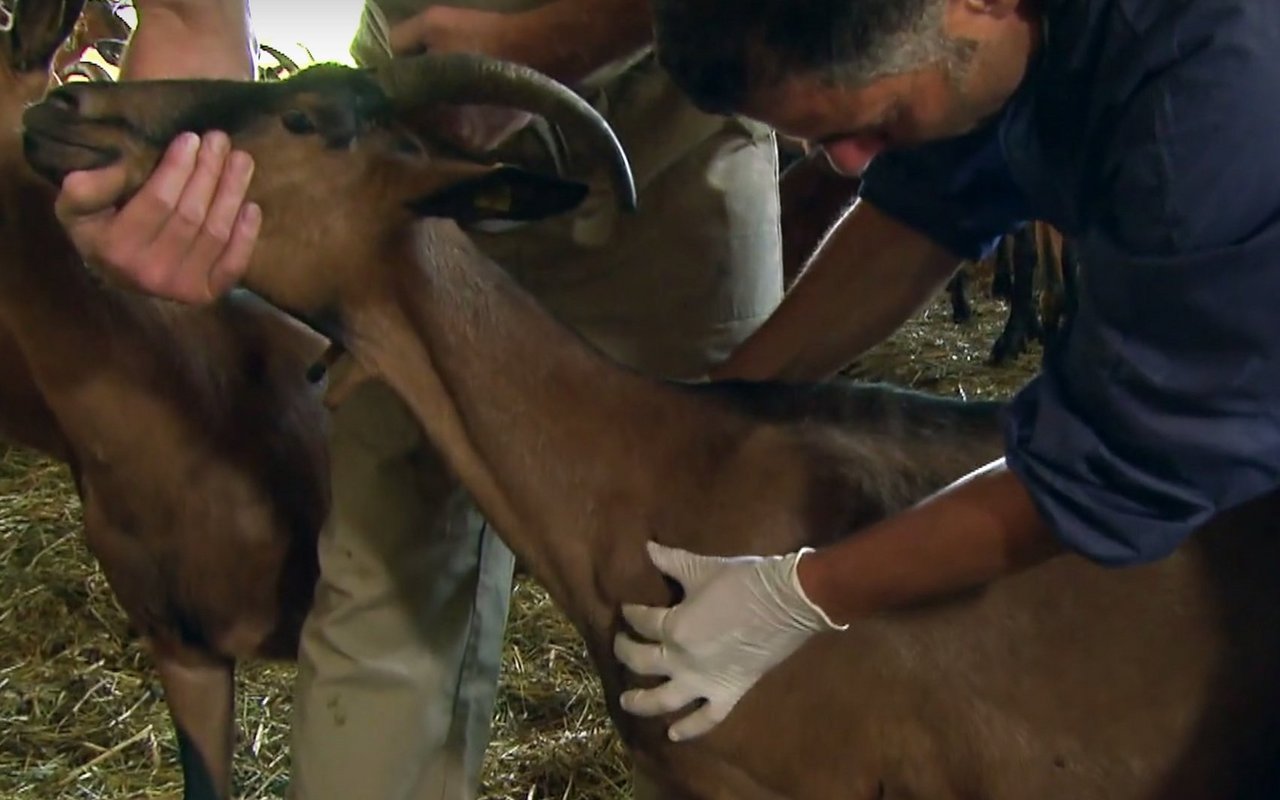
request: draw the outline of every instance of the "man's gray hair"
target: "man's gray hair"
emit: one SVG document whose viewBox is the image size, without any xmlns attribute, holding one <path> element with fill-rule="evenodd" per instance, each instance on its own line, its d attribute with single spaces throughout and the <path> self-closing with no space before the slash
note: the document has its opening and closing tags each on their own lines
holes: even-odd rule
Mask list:
<svg viewBox="0 0 1280 800">
<path fill-rule="evenodd" d="M 865 85 L 876 80 L 909 72 L 933 65 L 944 65 L 951 72 L 961 71 L 970 60 L 974 47 L 974 42 L 949 36 L 945 31 L 944 22 L 948 0 L 927 0 L 918 15 L 907 27 L 878 39 L 869 39 L 866 49 L 850 54 L 849 60 L 842 61 L 837 58 L 826 71 L 829 80 L 840 85 L 855 87 Z"/>
<path fill-rule="evenodd" d="M 937 64 L 959 72 L 970 59 L 974 44 L 947 36 L 943 25 L 949 0 L 652 0 L 658 57 L 684 91 L 703 109 L 720 113 L 737 111 L 750 94 L 797 75 L 817 77 L 829 83 L 857 87 L 881 78 Z"/>
</svg>

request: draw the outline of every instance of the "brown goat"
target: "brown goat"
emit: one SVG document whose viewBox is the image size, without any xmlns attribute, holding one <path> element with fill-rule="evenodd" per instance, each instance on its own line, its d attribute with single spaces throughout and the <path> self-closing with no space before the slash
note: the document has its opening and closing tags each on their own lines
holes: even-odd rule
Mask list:
<svg viewBox="0 0 1280 800">
<path fill-rule="evenodd" d="M 27 364 L 16 337 L 9 332 L 0 320 L 0 438 L 44 453 L 61 461 L 69 461 L 70 449 L 53 413 L 46 403 Z"/>
<path fill-rule="evenodd" d="M 999 404 L 947 400 L 879 386 L 679 385 L 651 379 L 614 365 L 557 322 L 473 245 L 461 227 L 489 217 L 536 218 L 576 203 L 583 187 L 453 160 L 423 144 L 396 122 L 397 115 L 431 103 L 507 104 L 545 114 L 612 154 L 614 187 L 624 201 L 631 198 L 624 158 L 602 119 L 570 92 L 527 70 L 474 58 L 424 55 L 369 72 L 315 67 L 283 83 L 167 82 L 64 86 L 26 114 L 28 158 L 51 181 L 73 169 L 124 161 L 138 186 L 178 131 L 219 127 L 258 162 L 251 196 L 265 210 L 261 238 L 245 284 L 282 306 L 308 316 L 330 314 L 357 366 L 385 380 L 402 396 L 494 526 L 583 635 L 604 687 L 613 720 L 642 770 L 676 799 L 974 798 L 1036 800 L 1274 797 L 1259 786 L 1275 763 L 1280 704 L 1280 581 L 1276 581 L 1280 497 L 1271 496 L 1222 516 L 1166 561 L 1139 568 L 1112 571 L 1068 555 L 970 594 L 857 622 L 847 632 L 819 635 L 761 682 L 710 735 L 677 745 L 666 739 L 666 720 L 642 720 L 619 712 L 617 694 L 631 682 L 611 653 L 622 601 L 661 605 L 675 598 L 643 551 L 648 538 L 710 554 L 777 553 L 830 540 L 912 502 L 1000 453 Z"/>
<path fill-rule="evenodd" d="M 13 31 L 0 36 L 0 352 L 0 436 L 42 451 L 69 464 L 82 500 L 85 538 L 127 616 L 149 647 L 177 728 L 188 798 L 229 797 L 234 661 L 251 657 L 294 658 L 301 623 L 310 605 L 318 568 L 315 542 L 327 508 L 326 416 L 320 389 L 304 377 L 326 342 L 244 292 L 206 310 L 180 306 L 104 285 L 87 271 L 53 214 L 53 188 L 33 174 L 21 154 L 20 120 L 23 107 L 42 98 L 50 79 L 50 60 L 78 14 L 78 2 L 19 3 Z"/>
</svg>

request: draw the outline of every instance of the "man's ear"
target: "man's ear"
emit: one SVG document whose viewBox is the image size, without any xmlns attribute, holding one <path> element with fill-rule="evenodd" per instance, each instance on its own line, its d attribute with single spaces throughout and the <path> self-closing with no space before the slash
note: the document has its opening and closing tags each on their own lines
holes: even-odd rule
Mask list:
<svg viewBox="0 0 1280 800">
<path fill-rule="evenodd" d="M 488 169 L 473 177 L 468 177 L 430 194 L 410 201 L 407 206 L 416 216 L 450 218 L 464 225 L 485 221 L 535 221 L 571 211 L 584 200 L 589 190 L 586 184 L 531 172 L 508 165 L 500 165 Z"/>
</svg>

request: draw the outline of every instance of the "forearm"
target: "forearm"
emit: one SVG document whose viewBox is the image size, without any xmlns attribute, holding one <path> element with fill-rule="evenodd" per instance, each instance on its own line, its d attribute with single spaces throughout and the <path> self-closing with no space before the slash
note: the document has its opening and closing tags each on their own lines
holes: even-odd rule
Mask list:
<svg viewBox="0 0 1280 800">
<path fill-rule="evenodd" d="M 815 256 L 769 319 L 710 375 L 715 378 L 818 380 L 827 378 L 873 346 L 888 337 L 935 295 L 959 266 L 959 260 L 934 242 L 863 202 L 858 202 L 824 241 Z"/>
<path fill-rule="evenodd" d="M 1018 478 L 999 460 L 910 509 L 800 560 L 797 575 L 808 597 L 839 624 L 885 610 L 914 604 L 971 588 L 1046 560 L 1063 550 Z"/>
<path fill-rule="evenodd" d="M 514 13 L 501 13 L 443 6 L 435 6 L 397 25 L 391 32 L 391 48 L 400 54 L 423 50 L 477 52 L 530 66 L 569 85 L 580 81 L 601 67 L 634 53 L 649 43 L 652 37 L 650 8 L 646 0 L 557 0 L 527 11 Z"/>
<path fill-rule="evenodd" d="M 212 78 L 253 79 L 255 72 L 248 0 L 137 0 L 138 25 L 130 40 L 121 69 L 122 79 Z"/>
<path fill-rule="evenodd" d="M 646 0 L 559 0 L 520 14 L 512 15 L 510 32 L 503 38 L 505 57 L 533 67 L 563 82 L 576 83 L 602 67 L 634 53 L 649 43 L 652 36 L 650 7 Z"/>
</svg>

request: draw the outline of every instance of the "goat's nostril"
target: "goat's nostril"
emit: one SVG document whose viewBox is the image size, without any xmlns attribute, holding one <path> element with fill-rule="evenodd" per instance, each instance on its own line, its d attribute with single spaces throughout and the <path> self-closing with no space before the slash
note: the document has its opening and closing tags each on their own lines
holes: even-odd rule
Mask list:
<svg viewBox="0 0 1280 800">
<path fill-rule="evenodd" d="M 58 110 L 75 114 L 79 112 L 80 106 L 78 94 L 73 89 L 66 87 L 62 87 L 50 92 L 46 95 L 45 102 L 57 108 Z"/>
</svg>

